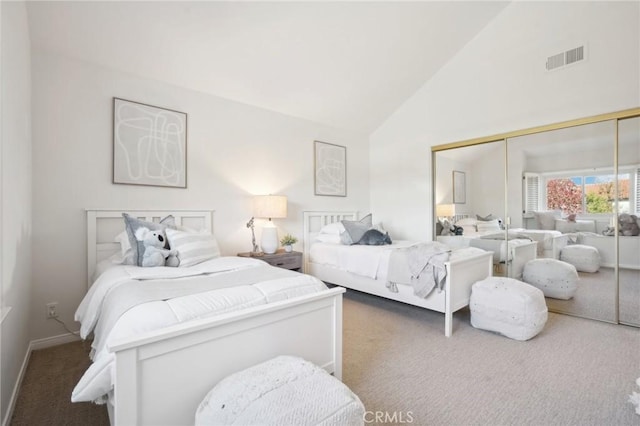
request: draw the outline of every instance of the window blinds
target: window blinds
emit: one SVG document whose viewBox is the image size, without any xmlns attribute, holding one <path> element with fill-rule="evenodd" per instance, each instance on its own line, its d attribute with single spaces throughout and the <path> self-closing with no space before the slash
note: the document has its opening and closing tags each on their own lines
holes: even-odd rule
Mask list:
<svg viewBox="0 0 640 426">
<path fill-rule="evenodd" d="M 530 213 L 534 211 L 540 210 L 540 197 L 541 193 L 540 188 L 540 175 L 533 173 L 524 173 L 523 178 L 523 213 Z"/>
<path fill-rule="evenodd" d="M 635 206 L 635 213 L 636 215 L 640 215 L 640 166 L 635 169 L 634 173 L 635 177 L 635 192 L 634 190 L 635 196 L 634 204 Z"/>
</svg>

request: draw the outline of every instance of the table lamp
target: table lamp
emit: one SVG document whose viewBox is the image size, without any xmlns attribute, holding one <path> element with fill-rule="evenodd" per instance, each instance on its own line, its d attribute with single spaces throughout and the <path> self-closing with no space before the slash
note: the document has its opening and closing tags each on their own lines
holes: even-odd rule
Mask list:
<svg viewBox="0 0 640 426">
<path fill-rule="evenodd" d="M 271 219 L 284 218 L 287 216 L 287 197 L 278 195 L 264 195 L 262 196 L 255 196 L 253 200 L 253 217 L 266 218 L 270 220 L 262 227 L 261 245 L 262 251 L 267 254 L 271 254 L 276 252 L 279 245 L 277 230 Z M 254 238 L 254 251 L 256 247 Z"/>
<path fill-rule="evenodd" d="M 439 218 L 445 218 L 451 220 L 455 215 L 455 204 L 440 204 L 436 205 L 436 216 Z"/>
</svg>

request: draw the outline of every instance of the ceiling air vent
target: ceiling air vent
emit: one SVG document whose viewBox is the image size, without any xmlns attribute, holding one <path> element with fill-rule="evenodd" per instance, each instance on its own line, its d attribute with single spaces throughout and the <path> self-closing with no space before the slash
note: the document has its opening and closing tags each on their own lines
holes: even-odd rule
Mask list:
<svg viewBox="0 0 640 426">
<path fill-rule="evenodd" d="M 585 46 L 583 45 L 552 56 L 547 58 L 546 67 L 547 71 L 553 70 L 561 67 L 575 63 L 581 61 L 585 59 Z"/>
</svg>

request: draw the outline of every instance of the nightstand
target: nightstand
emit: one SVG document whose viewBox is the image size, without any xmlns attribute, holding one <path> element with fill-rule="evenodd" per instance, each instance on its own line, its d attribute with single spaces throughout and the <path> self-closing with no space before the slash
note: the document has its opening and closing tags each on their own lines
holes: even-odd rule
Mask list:
<svg viewBox="0 0 640 426">
<path fill-rule="evenodd" d="M 282 249 L 273 254 L 265 254 L 261 256 L 257 256 L 252 258 L 261 260 L 273 266 L 296 271 L 301 272 L 302 268 L 302 253 L 296 251 L 286 252 Z M 242 253 L 236 254 L 241 257 L 252 257 L 249 252 Z"/>
</svg>

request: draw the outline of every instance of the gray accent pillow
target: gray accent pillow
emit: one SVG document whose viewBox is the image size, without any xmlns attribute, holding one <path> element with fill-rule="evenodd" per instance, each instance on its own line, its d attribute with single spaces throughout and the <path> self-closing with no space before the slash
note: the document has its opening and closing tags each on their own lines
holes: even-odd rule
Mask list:
<svg viewBox="0 0 640 426">
<path fill-rule="evenodd" d="M 145 221 L 134 217 L 126 213 L 122 214 L 125 224 L 125 228 L 131 247 L 133 258 L 136 266 L 142 266 L 142 261 L 144 254 L 145 248 L 142 241 L 138 241 L 135 235 L 138 228 L 145 227 L 151 230 L 157 230 L 162 231 L 165 242 L 164 249 L 169 249 L 169 244 L 166 236 L 165 229 L 168 227 L 175 228 L 175 218 L 170 215 L 160 220 L 160 223 Z"/>
<path fill-rule="evenodd" d="M 345 228 L 345 233 L 341 234 L 341 239 L 343 244 L 350 245 L 358 242 L 362 238 L 366 231 L 372 228 L 372 214 L 368 214 L 368 215 L 357 221 L 343 220 L 341 222 Z"/>
</svg>

